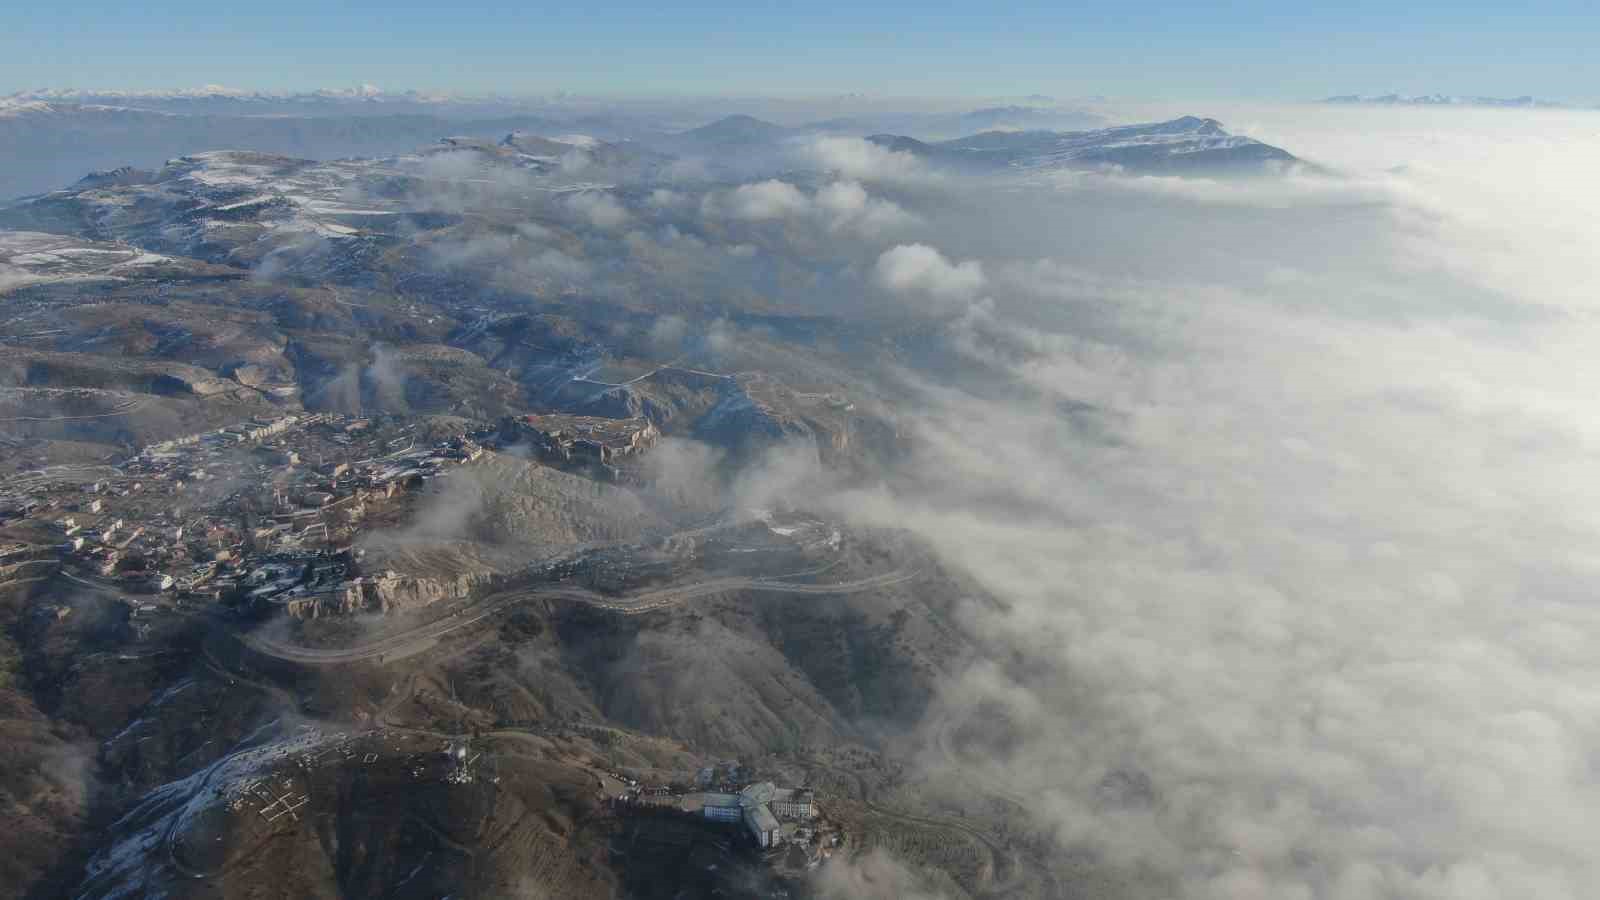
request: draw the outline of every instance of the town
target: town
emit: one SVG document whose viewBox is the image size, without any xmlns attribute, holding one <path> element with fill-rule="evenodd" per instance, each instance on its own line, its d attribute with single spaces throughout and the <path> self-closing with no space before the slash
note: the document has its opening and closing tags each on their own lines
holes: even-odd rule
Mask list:
<svg viewBox="0 0 1600 900">
<path fill-rule="evenodd" d="M 120 592 L 131 599 L 135 617 L 168 606 L 229 601 L 243 606 L 282 605 L 293 615 L 314 615 L 325 609 L 366 609 L 417 586 L 393 572 L 361 570 L 363 551 L 352 546 L 363 527 L 392 523 L 405 512 L 401 500 L 451 468 L 478 462 L 487 447 L 525 452 L 544 464 L 608 482 L 634 478 L 628 467 L 652 445 L 658 433 L 646 420 L 610 420 L 573 416 L 528 416 L 441 433 L 406 419 L 356 417 L 317 413 L 265 417 L 150 444 L 113 465 L 49 466 L 11 478 L 0 496 L 0 522 L 10 539 L 0 546 L 0 581 L 57 567 L 66 577 Z"/>
</svg>

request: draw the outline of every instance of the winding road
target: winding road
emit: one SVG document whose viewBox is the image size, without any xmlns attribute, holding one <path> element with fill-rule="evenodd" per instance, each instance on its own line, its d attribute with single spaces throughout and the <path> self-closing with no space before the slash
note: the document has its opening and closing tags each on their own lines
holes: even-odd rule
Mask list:
<svg viewBox="0 0 1600 900">
<path fill-rule="evenodd" d="M 858 579 L 834 582 L 799 582 L 765 578 L 727 577 L 642 592 L 625 598 L 608 597 L 583 588 L 567 587 L 509 590 L 487 596 L 474 605 L 408 631 L 356 647 L 324 649 L 298 646 L 253 633 L 239 633 L 240 642 L 254 651 L 273 658 L 305 665 L 338 665 L 380 658 L 404 658 L 425 649 L 447 634 L 472 626 L 517 604 L 542 599 L 577 602 L 626 615 L 636 615 L 657 610 L 706 595 L 738 591 L 757 591 L 819 595 L 859 593 L 903 584 L 920 577 L 921 572 L 898 570 Z"/>
<path fill-rule="evenodd" d="M 106 412 L 90 414 L 43 416 L 17 416 L 0 418 L 0 422 L 41 422 L 94 419 L 128 415 L 137 411 L 151 399 L 148 395 L 99 389 L 77 388 L 8 387 L 0 389 L 0 394 L 16 395 L 26 393 L 82 399 L 92 397 L 117 397 L 116 403 Z"/>
</svg>

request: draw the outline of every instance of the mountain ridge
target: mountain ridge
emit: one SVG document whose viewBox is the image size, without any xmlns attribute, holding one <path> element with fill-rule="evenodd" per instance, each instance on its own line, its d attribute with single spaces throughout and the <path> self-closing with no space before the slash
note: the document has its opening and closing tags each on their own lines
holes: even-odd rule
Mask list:
<svg viewBox="0 0 1600 900">
<path fill-rule="evenodd" d="M 989 131 L 948 141 L 924 142 L 902 135 L 874 134 L 866 139 L 888 150 L 908 153 L 934 165 L 970 172 L 1017 171 L 1109 167 L 1145 173 L 1220 172 L 1268 172 L 1302 162 L 1290 152 L 1247 137 L 1228 133 L 1216 119 L 1184 116 L 1171 120 L 1075 132 L 1035 131 Z"/>
<path fill-rule="evenodd" d="M 1405 95 L 1396 93 L 1377 95 L 1346 94 L 1330 96 L 1320 100 L 1322 104 L 1342 105 L 1423 106 L 1469 106 L 1512 108 L 1545 108 L 1558 109 L 1583 108 L 1566 102 L 1548 100 L 1528 95 L 1512 97 L 1498 97 L 1475 95 L 1451 95 L 1439 93 L 1420 95 Z"/>
</svg>

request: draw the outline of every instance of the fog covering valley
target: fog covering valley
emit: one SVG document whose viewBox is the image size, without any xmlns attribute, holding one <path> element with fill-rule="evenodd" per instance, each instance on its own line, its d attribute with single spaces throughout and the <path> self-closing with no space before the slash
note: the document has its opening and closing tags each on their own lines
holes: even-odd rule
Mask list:
<svg viewBox="0 0 1600 900">
<path fill-rule="evenodd" d="M 241 896 L 273 871 L 230 856 L 211 881 L 183 880 L 160 844 L 190 825 L 162 804 L 245 762 L 235 749 L 305 724 L 538 744 L 502 758 L 492 797 L 523 790 L 524 819 L 487 800 L 377 798 L 368 818 L 328 807 L 322 836 L 256 844 L 297 870 L 299 896 L 403 896 L 457 882 L 475 896 L 657 896 L 588 801 L 595 761 L 661 781 L 733 757 L 833 798 L 852 844 L 785 887 L 822 897 L 1589 898 L 1600 890 L 1592 836 L 1600 827 L 1600 621 L 1587 580 L 1600 573 L 1596 324 L 1595 114 L 1575 111 L 1308 106 L 1104 107 L 1049 119 L 1053 131 L 1178 121 L 1168 137 L 1088 138 L 1109 157 L 1064 156 L 1054 137 L 990 172 L 944 166 L 864 126 L 766 131 L 757 119 L 724 120 L 711 133 L 660 120 L 587 138 L 536 126 L 328 162 L 197 145 L 164 166 L 91 178 L 0 207 L 0 385 L 8 493 L 57 465 L 105 465 L 153 442 L 286 410 L 415 424 L 414 443 L 536 412 L 648 421 L 662 436 L 621 485 L 555 470 L 512 442 L 363 525 L 356 545 L 408 577 L 479 579 L 437 608 L 503 616 L 490 631 L 332 669 L 254 662 L 225 636 L 250 631 L 321 650 L 383 641 L 427 617 L 240 621 L 192 609 L 126 709 L 90 710 L 93 685 L 117 677 L 72 656 L 138 645 L 109 606 L 59 576 L 7 593 L 6 726 L 20 764 L 0 790 L 59 850 L 16 863 L 38 896 Z M 696 578 L 590 592 L 607 600 L 514 602 L 523 568 L 624 546 L 650 562 L 704 539 Z M 187 681 L 214 693 L 215 738 L 183 732 L 168 693 Z M 865 123 L 922 140 L 959 137 L 960 118 L 921 109 Z M 194 489 L 225 498 L 260 488 L 243 449 Z M 136 721 L 160 722 L 162 752 L 124 748 Z M 515 860 L 484 836 L 516 818 Z M 494 826 L 435 833 L 481 815 Z M 46 604 L 81 611 L 44 623 Z"/>
<path fill-rule="evenodd" d="M 1587 117 L 1459 117 L 1262 111 L 1251 133 L 1341 170 L 1345 177 L 1235 186 L 1087 179 L 1040 201 L 1043 227 L 1022 217 L 1015 235 L 940 232 L 937 243 L 953 259 L 980 259 L 985 281 L 947 330 L 962 355 L 1010 377 L 998 393 L 918 380 L 916 490 L 850 492 L 845 509 L 920 532 L 1009 606 L 969 619 L 995 652 L 942 691 L 952 717 L 990 703 L 1009 714 L 1010 754 L 959 763 L 1013 792 L 1056 829 L 1057 840 L 1172 875 L 1172 894 L 1189 897 L 1583 897 L 1600 878 L 1586 842 L 1595 807 L 1593 541 L 1588 333 L 1595 277 L 1581 261 L 1597 235 L 1584 213 L 1597 188 L 1582 161 L 1594 147 Z M 1118 803 L 1115 789 L 1131 771 L 1142 789 Z"/>
</svg>

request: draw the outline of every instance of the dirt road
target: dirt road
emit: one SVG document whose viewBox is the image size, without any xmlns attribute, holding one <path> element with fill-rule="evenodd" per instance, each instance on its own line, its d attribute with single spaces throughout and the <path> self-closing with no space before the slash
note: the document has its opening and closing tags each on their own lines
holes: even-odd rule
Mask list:
<svg viewBox="0 0 1600 900">
<path fill-rule="evenodd" d="M 854 580 L 831 582 L 799 582 L 763 578 L 727 577 L 647 591 L 627 597 L 610 597 L 578 587 L 553 587 L 506 591 L 488 596 L 469 607 L 400 634 L 354 647 L 329 649 L 301 647 L 253 633 L 243 633 L 238 636 L 247 647 L 266 656 L 306 665 L 337 665 L 375 659 L 400 659 L 423 651 L 448 634 L 471 626 L 521 603 L 538 600 L 554 600 L 583 603 L 626 615 L 642 614 L 711 594 L 741 591 L 757 591 L 820 595 L 857 593 L 885 588 L 915 580 L 921 573 L 899 570 Z"/>
</svg>

